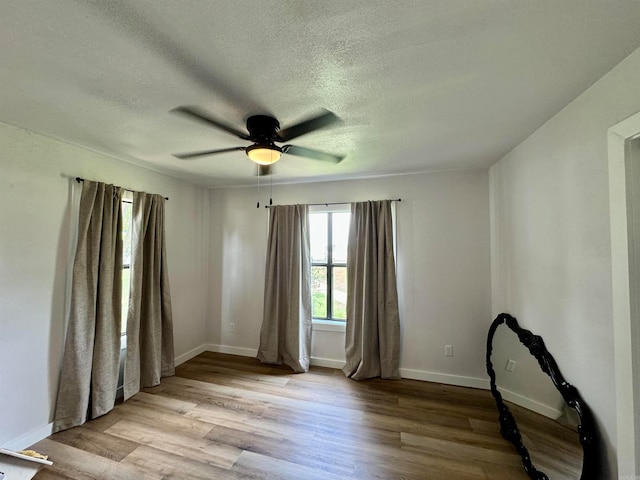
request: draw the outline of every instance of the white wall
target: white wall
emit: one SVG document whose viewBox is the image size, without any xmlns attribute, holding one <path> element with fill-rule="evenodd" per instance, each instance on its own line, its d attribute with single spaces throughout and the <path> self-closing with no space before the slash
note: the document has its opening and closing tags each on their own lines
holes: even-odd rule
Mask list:
<svg viewBox="0 0 640 480">
<path fill-rule="evenodd" d="M 607 129 L 640 110 L 640 51 L 636 51 L 504 158 L 491 168 L 492 222 L 492 306 L 494 315 L 504 310 L 517 317 L 522 326 L 542 336 L 568 381 L 577 387 L 598 418 L 610 460 L 609 477 L 616 476 L 616 406 L 614 376 L 614 349 L 612 311 L 608 176 L 607 165 Z"/>
<path fill-rule="evenodd" d="M 348 181 L 273 186 L 274 203 L 280 204 L 354 201 L 403 198 L 397 205 L 397 233 L 398 245 L 397 272 L 402 334 L 401 372 L 404 376 L 478 386 L 487 386 L 484 362 L 486 333 L 491 322 L 490 304 L 489 209 L 488 172 L 484 170 L 399 176 Z M 217 350 L 251 355 L 258 348 L 263 303 L 265 249 L 268 229 L 268 214 L 265 208 L 256 208 L 257 188 L 214 189 L 211 194 L 212 260 L 212 319 L 208 340 Z M 344 332 L 314 331 L 313 356 L 316 361 L 340 363 L 344 358 Z M 445 343 L 454 346 L 454 357 L 443 356 Z M 269 200 L 262 190 L 261 206 Z M 230 330 L 229 323 L 235 324 L 235 333 Z"/>
<path fill-rule="evenodd" d="M 206 294 L 208 246 L 208 191 L 169 177 L 4 124 L 0 125 L 0 445 L 25 446 L 47 434 L 55 400 L 63 345 L 65 288 L 70 226 L 69 201 L 71 178 L 77 176 L 169 196 L 166 208 L 166 228 L 168 248 L 168 262 L 172 291 L 176 354 L 181 355 L 201 344 L 207 310 Z"/>
</svg>

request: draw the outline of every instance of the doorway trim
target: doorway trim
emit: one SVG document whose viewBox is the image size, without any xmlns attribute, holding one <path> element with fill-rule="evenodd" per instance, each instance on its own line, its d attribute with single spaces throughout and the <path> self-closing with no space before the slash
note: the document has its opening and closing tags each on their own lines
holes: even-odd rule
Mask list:
<svg viewBox="0 0 640 480">
<path fill-rule="evenodd" d="M 629 215 L 628 199 L 631 192 L 640 188 L 640 183 L 632 181 L 629 166 L 630 158 L 628 145 L 640 132 L 640 112 L 608 129 L 608 151 L 610 222 L 612 269 L 612 297 L 614 333 L 614 350 L 616 397 L 618 474 L 620 479 L 637 479 L 640 474 L 640 454 L 637 450 L 640 446 L 640 401 L 634 398 L 634 378 L 640 378 L 640 351 L 635 351 L 634 342 L 639 340 L 640 318 L 637 300 L 630 292 L 640 281 L 640 273 L 632 271 L 630 262 L 634 244 L 632 219 Z"/>
</svg>

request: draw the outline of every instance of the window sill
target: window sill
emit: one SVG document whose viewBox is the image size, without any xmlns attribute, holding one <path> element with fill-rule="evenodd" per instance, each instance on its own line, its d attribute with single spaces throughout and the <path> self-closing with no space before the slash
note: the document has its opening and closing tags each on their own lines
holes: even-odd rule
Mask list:
<svg viewBox="0 0 640 480">
<path fill-rule="evenodd" d="M 312 329 L 317 331 L 346 332 L 346 323 L 344 322 L 333 321 L 329 320 L 325 320 L 313 319 L 312 322 Z"/>
</svg>

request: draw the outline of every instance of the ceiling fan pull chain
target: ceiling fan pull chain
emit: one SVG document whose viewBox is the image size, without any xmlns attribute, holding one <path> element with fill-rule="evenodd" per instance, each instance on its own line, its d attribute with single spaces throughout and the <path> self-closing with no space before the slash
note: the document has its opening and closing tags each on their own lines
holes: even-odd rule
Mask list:
<svg viewBox="0 0 640 480">
<path fill-rule="evenodd" d="M 255 208 L 259 208 L 260 206 L 259 198 L 260 192 L 260 165 L 256 164 L 257 170 L 257 183 L 258 187 L 257 192 L 257 207 Z"/>
<path fill-rule="evenodd" d="M 272 196 L 272 191 L 273 181 L 272 183 L 273 176 L 273 172 L 271 172 L 269 176 L 270 178 L 270 197 L 269 204 L 270 206 L 273 205 Z"/>
</svg>

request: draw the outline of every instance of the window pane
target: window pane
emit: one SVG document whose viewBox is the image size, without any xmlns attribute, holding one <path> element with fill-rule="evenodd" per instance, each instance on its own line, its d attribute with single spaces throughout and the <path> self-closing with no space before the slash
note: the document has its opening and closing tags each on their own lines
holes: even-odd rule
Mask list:
<svg viewBox="0 0 640 480">
<path fill-rule="evenodd" d="M 310 234 L 311 262 L 316 263 L 326 263 L 327 259 L 328 245 L 327 246 L 328 236 L 328 226 L 327 228 L 328 217 L 328 213 L 314 213 L 309 214 Z"/>
<path fill-rule="evenodd" d="M 130 265 L 131 261 L 131 235 L 132 213 L 132 203 L 128 202 L 122 202 L 122 217 L 123 251 L 123 265 Z"/>
<path fill-rule="evenodd" d="M 312 297 L 312 317 L 317 318 L 327 318 L 327 268 L 323 266 L 312 266 L 312 273 L 311 289 Z"/>
<path fill-rule="evenodd" d="M 332 302 L 333 318 L 335 319 L 346 320 L 347 287 L 347 271 L 346 267 L 334 267 L 332 270 L 333 275 L 332 282 Z"/>
<path fill-rule="evenodd" d="M 121 327 L 121 333 L 126 333 L 127 318 L 128 312 L 129 297 L 130 283 L 130 269 L 125 267 L 122 271 L 122 294 Z"/>
<path fill-rule="evenodd" d="M 332 213 L 332 245 L 333 263 L 346 263 L 347 259 L 347 252 L 348 236 L 350 217 L 350 212 Z"/>
<path fill-rule="evenodd" d="M 130 278 L 131 249 L 132 231 L 132 203 L 129 201 L 122 201 L 121 205 L 122 209 L 122 227 L 123 249 L 123 259 L 122 286 L 121 333 L 126 333 L 127 318 L 129 302 Z"/>
</svg>

